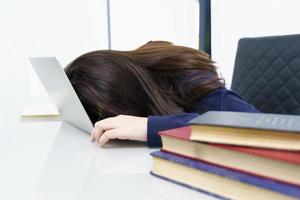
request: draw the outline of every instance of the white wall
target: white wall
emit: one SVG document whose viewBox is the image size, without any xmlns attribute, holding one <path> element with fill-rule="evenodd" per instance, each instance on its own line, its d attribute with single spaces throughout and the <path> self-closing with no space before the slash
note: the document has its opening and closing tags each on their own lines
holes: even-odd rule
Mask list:
<svg viewBox="0 0 300 200">
<path fill-rule="evenodd" d="M 106 0 L 28 0 L 24 1 L 18 0 L 9 0 L 1 5 L 0 19 L 1 29 L 1 34 L 0 41 L 1 47 L 0 51 L 1 57 L 1 62 L 23 64 L 23 60 L 28 56 L 57 56 L 64 64 L 72 59 L 79 54 L 92 49 L 99 48 L 107 48 L 106 11 Z"/>
<path fill-rule="evenodd" d="M 0 12 L 0 22 L 1 26 L 0 37 L 0 85 L 1 83 L 0 92 L 1 96 L 14 95 L 28 95 L 26 91 L 19 91 L 16 83 L 16 90 L 7 89 L 4 85 L 9 84 L 25 77 L 31 82 L 28 90 L 36 95 L 41 95 L 37 93 L 37 88 L 41 87 L 27 59 L 28 56 L 56 56 L 63 65 L 65 65 L 78 56 L 83 53 L 91 50 L 107 48 L 107 33 L 106 0 L 28 0 L 24 1 L 20 0 L 9 0 L 1 3 Z"/>
<path fill-rule="evenodd" d="M 170 41 L 176 44 L 198 48 L 198 6 L 198 0 L 111 0 L 111 21 L 112 49 L 125 50 L 134 49 L 151 40 L 165 40 Z"/>
<path fill-rule="evenodd" d="M 299 13 L 300 4 L 300 0 L 225 0 L 212 0 L 212 58 L 216 61 L 221 73 L 225 79 L 229 88 L 230 88 L 232 76 L 238 40 L 243 37 L 252 37 L 272 35 L 299 34 L 300 30 L 299 22 L 300 18 L 300 11 Z"/>
</svg>

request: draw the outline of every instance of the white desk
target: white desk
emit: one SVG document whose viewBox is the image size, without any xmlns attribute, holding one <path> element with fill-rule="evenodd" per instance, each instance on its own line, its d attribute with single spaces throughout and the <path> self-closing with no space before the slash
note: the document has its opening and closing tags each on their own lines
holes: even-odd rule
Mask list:
<svg viewBox="0 0 300 200">
<path fill-rule="evenodd" d="M 56 120 L 22 121 L 19 116 L 23 108 L 33 99 L 30 95 L 30 88 L 26 69 L 16 69 L 5 75 L 0 74 L 0 181 L 0 199 L 6 200 L 11 199 L 54 200 L 121 199 L 163 199 L 167 200 L 186 199 L 214 199 L 214 198 L 154 177 L 148 174 L 152 167 L 152 159 L 149 153 L 155 149 L 148 149 L 145 144 L 129 142 L 116 142 L 105 148 L 100 148 L 89 142 L 88 135 L 66 123 Z"/>
</svg>

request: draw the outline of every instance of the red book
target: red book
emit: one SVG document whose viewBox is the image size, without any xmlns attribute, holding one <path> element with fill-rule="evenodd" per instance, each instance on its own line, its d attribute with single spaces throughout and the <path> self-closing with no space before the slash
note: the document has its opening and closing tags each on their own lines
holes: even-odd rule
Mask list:
<svg viewBox="0 0 300 200">
<path fill-rule="evenodd" d="M 268 178 L 283 182 L 300 186 L 300 151 L 290 151 L 248 147 L 219 144 L 198 142 L 190 140 L 191 131 L 191 127 L 188 126 L 159 132 L 162 138 L 163 147 L 162 151 L 170 152 L 182 156 L 220 166 L 251 174 Z"/>
</svg>

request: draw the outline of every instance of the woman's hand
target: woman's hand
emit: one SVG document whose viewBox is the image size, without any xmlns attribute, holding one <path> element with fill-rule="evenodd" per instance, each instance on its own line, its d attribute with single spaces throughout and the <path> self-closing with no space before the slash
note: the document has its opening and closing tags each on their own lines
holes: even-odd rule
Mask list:
<svg viewBox="0 0 300 200">
<path fill-rule="evenodd" d="M 91 142 L 94 142 L 99 145 L 102 146 L 108 141 L 111 139 L 125 139 L 142 141 L 146 141 L 147 139 L 147 124 L 148 118 L 144 117 L 138 117 L 126 115 L 117 115 L 119 116 L 109 118 L 96 122 L 91 134 L 90 139 L 91 137 Z"/>
</svg>

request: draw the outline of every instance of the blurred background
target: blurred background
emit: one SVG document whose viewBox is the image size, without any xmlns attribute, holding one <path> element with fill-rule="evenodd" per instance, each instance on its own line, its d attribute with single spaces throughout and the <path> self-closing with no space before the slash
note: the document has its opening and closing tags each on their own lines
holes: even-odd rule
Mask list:
<svg viewBox="0 0 300 200">
<path fill-rule="evenodd" d="M 188 46 L 194 48 L 199 48 L 199 44 L 204 41 L 199 41 L 199 22 L 200 17 L 199 0 L 28 0 L 24 1 L 18 0 L 5 1 L 1 0 L 0 17 L 1 30 L 0 45 L 0 79 L 1 83 L 0 92 L 1 96 L 14 95 L 23 96 L 29 93 L 34 96 L 45 95 L 37 78 L 33 72 L 27 58 L 31 56 L 56 56 L 63 66 L 64 66 L 78 56 L 86 52 L 98 49 L 105 49 L 128 50 L 136 48 L 150 40 L 167 40 L 179 45 Z M 239 38 L 300 33 L 300 26 L 298 26 L 300 1 L 294 0 L 211 0 L 211 55 L 219 69 L 220 74 L 225 78 L 228 87 L 230 87 L 237 45 Z M 19 91 L 16 83 L 16 90 L 12 93 L 11 88 L 5 87 L 6 83 L 15 82 L 25 77 L 29 83 L 26 90 Z"/>
</svg>

